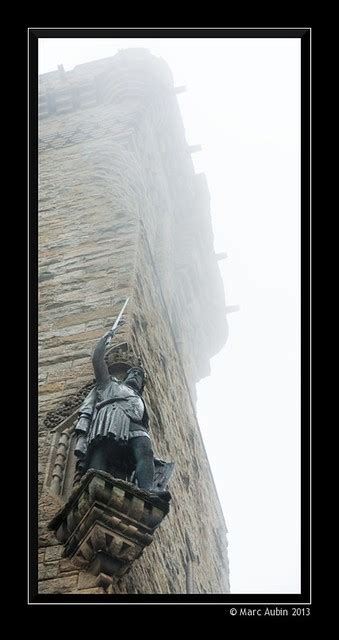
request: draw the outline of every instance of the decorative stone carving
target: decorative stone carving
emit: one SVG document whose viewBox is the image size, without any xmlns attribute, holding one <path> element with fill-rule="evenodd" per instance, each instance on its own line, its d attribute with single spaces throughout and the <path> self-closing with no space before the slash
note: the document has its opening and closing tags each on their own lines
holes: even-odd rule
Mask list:
<svg viewBox="0 0 339 640">
<path fill-rule="evenodd" d="M 108 584 L 112 576 L 123 576 L 130 568 L 133 561 L 140 557 L 144 549 L 152 542 L 155 531 L 169 511 L 169 504 L 158 497 L 153 496 L 128 482 L 114 478 L 105 472 L 89 470 L 82 479 L 79 485 L 72 493 L 68 501 L 49 524 L 49 529 L 53 530 L 59 542 L 64 544 L 63 556 L 71 559 L 76 566 L 99 577 L 101 584 Z"/>
<path fill-rule="evenodd" d="M 62 485 L 64 477 L 64 472 L 69 449 L 69 442 L 75 425 L 71 424 L 62 432 L 58 441 L 58 445 L 52 473 L 52 478 L 50 488 L 52 493 L 58 495 L 61 493 Z"/>
</svg>

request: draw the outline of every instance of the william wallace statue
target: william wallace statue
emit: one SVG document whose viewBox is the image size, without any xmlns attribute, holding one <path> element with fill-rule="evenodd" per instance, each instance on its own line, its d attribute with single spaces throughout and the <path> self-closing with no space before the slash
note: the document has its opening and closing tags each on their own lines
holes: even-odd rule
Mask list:
<svg viewBox="0 0 339 640">
<path fill-rule="evenodd" d="M 151 440 L 148 432 L 149 422 L 146 406 L 142 396 L 145 380 L 145 371 L 140 367 L 131 367 L 122 381 L 110 375 L 105 359 L 105 349 L 121 323 L 122 311 L 113 327 L 98 341 L 93 354 L 92 360 L 96 382 L 95 386 L 84 401 L 79 411 L 79 420 L 76 427 L 76 444 L 74 453 L 81 461 L 84 471 L 91 469 L 101 470 L 117 477 L 116 468 L 127 470 L 127 476 L 133 469 L 135 479 L 139 488 L 164 497 L 166 493 L 153 486 L 154 472 L 154 459 Z"/>
</svg>

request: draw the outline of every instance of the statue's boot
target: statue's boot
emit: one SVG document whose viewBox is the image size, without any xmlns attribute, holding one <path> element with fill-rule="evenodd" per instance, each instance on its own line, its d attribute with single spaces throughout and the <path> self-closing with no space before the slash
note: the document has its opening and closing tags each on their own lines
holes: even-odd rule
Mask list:
<svg viewBox="0 0 339 640">
<path fill-rule="evenodd" d="M 171 500 L 171 496 L 170 492 L 162 489 L 156 488 L 152 488 L 149 492 L 152 497 L 157 497 L 161 499 L 166 501 L 170 501 Z"/>
</svg>

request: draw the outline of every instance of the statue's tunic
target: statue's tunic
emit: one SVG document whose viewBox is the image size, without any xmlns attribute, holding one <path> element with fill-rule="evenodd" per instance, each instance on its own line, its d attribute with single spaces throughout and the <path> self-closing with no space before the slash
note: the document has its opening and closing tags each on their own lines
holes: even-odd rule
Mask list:
<svg viewBox="0 0 339 640">
<path fill-rule="evenodd" d="M 127 443 L 131 437 L 144 436 L 149 437 L 147 430 L 147 414 L 144 403 L 140 395 L 132 388 L 112 377 L 105 386 L 96 385 L 87 397 L 79 410 L 80 418 L 76 427 L 77 441 L 74 454 L 80 457 L 84 456 L 93 441 L 107 437 L 111 437 L 120 444 Z"/>
</svg>

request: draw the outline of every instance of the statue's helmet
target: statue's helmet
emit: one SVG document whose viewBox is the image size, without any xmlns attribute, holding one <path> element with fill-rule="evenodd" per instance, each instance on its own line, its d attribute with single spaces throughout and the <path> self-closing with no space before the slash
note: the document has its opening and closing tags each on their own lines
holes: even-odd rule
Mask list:
<svg viewBox="0 0 339 640">
<path fill-rule="evenodd" d="M 132 366 L 127 370 L 126 375 L 127 376 L 132 372 L 141 372 L 144 377 L 145 377 L 145 373 L 144 369 L 140 366 Z"/>
</svg>

